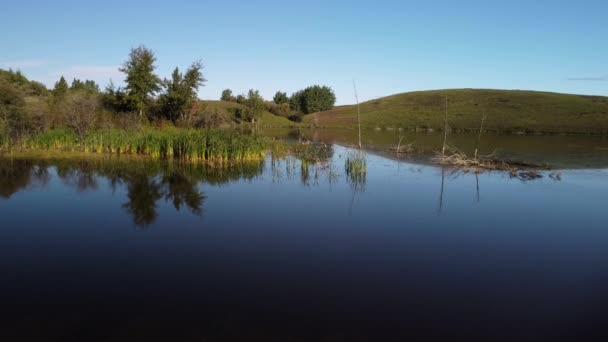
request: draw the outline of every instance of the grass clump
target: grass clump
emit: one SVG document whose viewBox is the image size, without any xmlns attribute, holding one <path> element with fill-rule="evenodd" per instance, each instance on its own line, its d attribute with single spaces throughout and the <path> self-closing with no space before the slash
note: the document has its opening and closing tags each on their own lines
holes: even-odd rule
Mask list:
<svg viewBox="0 0 608 342">
<path fill-rule="evenodd" d="M 130 131 L 115 129 L 95 131 L 88 134 L 81 140 L 70 130 L 53 130 L 36 135 L 26 140 L 23 144 L 25 148 L 34 149 L 73 151 L 80 151 L 94 153 L 137 155 L 147 156 L 156 159 L 170 158 L 188 161 L 201 161 L 218 163 L 238 161 L 247 161 L 263 159 L 265 152 L 265 145 L 263 140 L 258 137 L 225 130 L 171 129 L 147 129 L 140 131 Z"/>
<path fill-rule="evenodd" d="M 360 191 L 364 191 L 366 182 L 367 169 L 367 165 L 366 156 L 364 152 L 360 150 L 348 152 L 347 157 L 345 161 L 345 170 L 347 182 L 348 182 L 355 192 Z"/>
<path fill-rule="evenodd" d="M 345 170 L 347 174 L 367 174 L 366 158 L 364 152 L 358 151 L 356 152 L 349 152 L 346 159 L 345 164 Z"/>
</svg>

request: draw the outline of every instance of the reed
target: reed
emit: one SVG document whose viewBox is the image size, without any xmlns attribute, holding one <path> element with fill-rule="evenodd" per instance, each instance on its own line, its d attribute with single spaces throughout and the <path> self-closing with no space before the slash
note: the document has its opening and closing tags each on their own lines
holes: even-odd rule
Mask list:
<svg viewBox="0 0 608 342">
<path fill-rule="evenodd" d="M 345 171 L 348 177 L 358 177 L 367 173 L 366 158 L 364 152 L 358 151 L 352 151 L 348 153 L 345 163 Z"/>
<path fill-rule="evenodd" d="M 201 161 L 217 163 L 258 160 L 263 158 L 265 154 L 265 142 L 259 137 L 223 130 L 203 130 L 170 128 L 172 129 L 147 129 L 140 131 L 131 131 L 111 129 L 92 132 L 79 142 L 77 135 L 67 130 L 53 130 L 36 135 L 28 139 L 25 143 L 25 148 L 36 149 L 44 149 L 75 150 L 94 153 L 142 155 L 157 159 L 169 158 L 190 161 Z"/>
</svg>

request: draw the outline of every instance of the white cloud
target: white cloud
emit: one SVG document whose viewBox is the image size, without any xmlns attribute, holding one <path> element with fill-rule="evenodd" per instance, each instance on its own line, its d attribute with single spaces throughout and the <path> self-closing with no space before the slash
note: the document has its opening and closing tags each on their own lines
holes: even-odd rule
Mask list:
<svg viewBox="0 0 608 342">
<path fill-rule="evenodd" d="M 20 69 L 35 68 L 44 66 L 48 64 L 48 62 L 44 60 L 14 60 L 10 61 L 0 61 L 0 67 L 8 69 L 9 68 L 16 69 Z"/>
<path fill-rule="evenodd" d="M 567 79 L 570 81 L 574 81 L 593 82 L 603 82 L 608 81 L 608 76 L 595 76 L 593 77 L 571 77 Z"/>
<path fill-rule="evenodd" d="M 44 82 L 48 86 L 50 87 L 63 76 L 69 83 L 75 78 L 83 80 L 93 80 L 102 87 L 108 84 L 111 79 L 115 84 L 119 84 L 123 77 L 122 73 L 118 70 L 120 66 L 74 66 L 50 72 Z"/>
</svg>

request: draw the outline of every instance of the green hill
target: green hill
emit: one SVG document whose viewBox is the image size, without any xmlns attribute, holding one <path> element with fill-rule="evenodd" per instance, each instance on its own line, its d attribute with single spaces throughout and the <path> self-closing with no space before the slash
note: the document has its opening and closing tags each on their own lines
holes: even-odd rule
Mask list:
<svg viewBox="0 0 608 342">
<path fill-rule="evenodd" d="M 242 105 L 234 102 L 220 101 L 206 100 L 201 102 L 207 111 L 216 113 L 221 116 L 224 117 L 227 122 L 236 122 L 240 121 L 235 117 L 236 110 L 246 108 Z M 291 121 L 284 117 L 275 115 L 267 111 L 264 111 L 259 120 L 258 124 L 265 127 L 290 127 L 296 125 L 293 121 Z"/>
<path fill-rule="evenodd" d="M 365 102 L 360 105 L 362 129 L 395 129 L 442 130 L 444 125 L 445 98 L 448 97 L 448 120 L 450 129 L 457 131 L 479 130 L 482 114 L 487 113 L 484 129 L 502 132 L 585 133 L 595 133 L 608 134 L 608 97 L 575 95 L 529 91 L 507 90 L 463 89 L 412 92 L 394 95 Z M 340 127 L 355 128 L 357 120 L 356 115 L 358 108 L 354 105 L 337 107 L 331 110 L 308 115 L 303 118 L 306 124 L 322 127 Z"/>
</svg>

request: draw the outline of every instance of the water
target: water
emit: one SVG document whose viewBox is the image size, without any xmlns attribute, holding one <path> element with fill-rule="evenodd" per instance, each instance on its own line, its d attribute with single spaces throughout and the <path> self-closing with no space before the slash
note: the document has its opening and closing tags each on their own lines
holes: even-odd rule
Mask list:
<svg viewBox="0 0 608 342">
<path fill-rule="evenodd" d="M 86 341 L 258 341 L 379 341 L 476 339 L 514 341 L 590 340 L 605 333 L 605 309 L 608 304 L 608 238 L 606 200 L 608 192 L 608 169 L 568 169 L 544 173 L 543 179 L 523 182 L 504 173 L 469 174 L 367 154 L 368 176 L 355 182 L 343 173 L 347 149 L 336 145 L 330 159 L 303 172 L 297 159 L 267 161 L 235 168 L 216 170 L 199 166 L 107 159 L 88 161 L 0 161 L 0 299 L 3 315 L 0 337 L 3 341 L 31 340 Z"/>
</svg>

